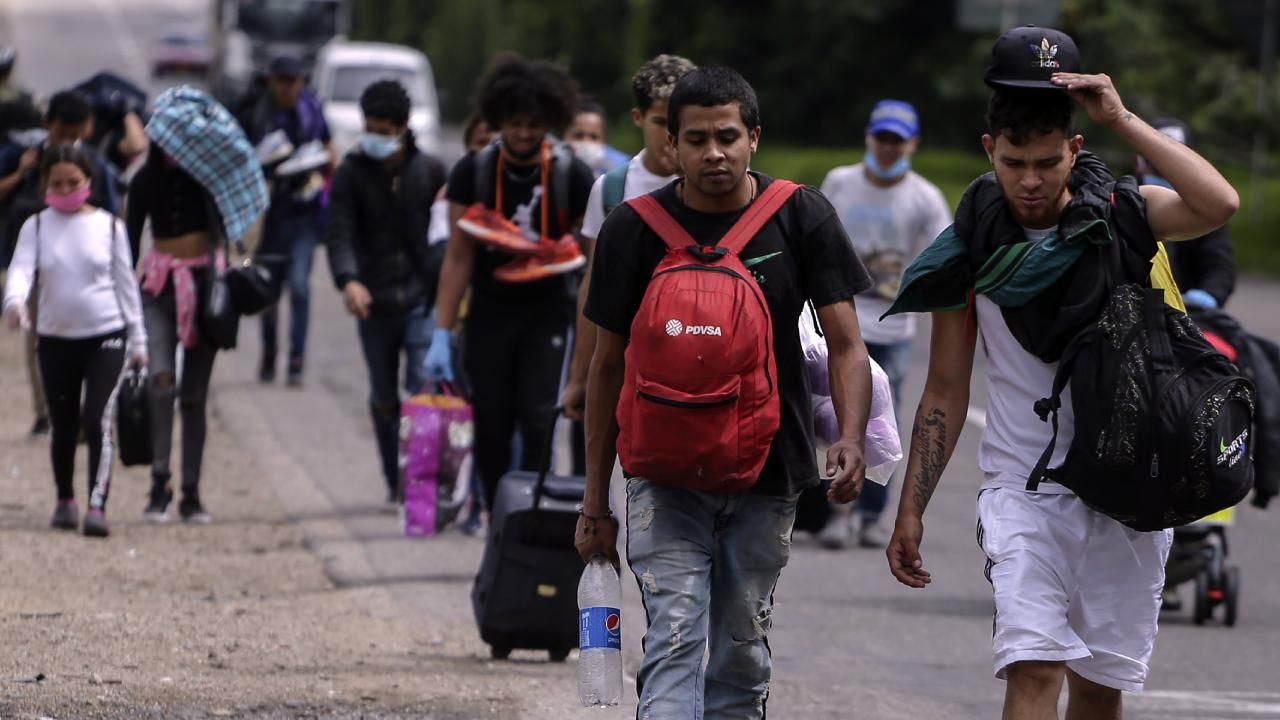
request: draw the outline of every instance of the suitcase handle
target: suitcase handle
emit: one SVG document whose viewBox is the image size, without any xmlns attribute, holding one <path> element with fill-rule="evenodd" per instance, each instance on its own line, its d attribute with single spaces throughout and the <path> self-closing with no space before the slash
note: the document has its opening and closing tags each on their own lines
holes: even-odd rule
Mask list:
<svg viewBox="0 0 1280 720">
<path fill-rule="evenodd" d="M 551 418 L 543 445 L 538 471 L 538 476 L 533 491 L 532 508 L 535 513 L 539 511 L 540 503 L 545 492 L 546 478 L 550 472 L 556 425 L 565 408 L 559 404 L 552 408 Z"/>
</svg>

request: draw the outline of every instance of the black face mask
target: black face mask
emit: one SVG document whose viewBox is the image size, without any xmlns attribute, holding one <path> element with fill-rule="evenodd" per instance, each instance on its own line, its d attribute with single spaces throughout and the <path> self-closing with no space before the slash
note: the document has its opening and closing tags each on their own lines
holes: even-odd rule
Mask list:
<svg viewBox="0 0 1280 720">
<path fill-rule="evenodd" d="M 542 148 L 541 142 L 534 146 L 531 150 L 521 153 L 514 150 L 503 137 L 501 141 L 503 147 L 508 156 L 514 160 L 521 163 L 531 160 L 537 156 Z"/>
</svg>

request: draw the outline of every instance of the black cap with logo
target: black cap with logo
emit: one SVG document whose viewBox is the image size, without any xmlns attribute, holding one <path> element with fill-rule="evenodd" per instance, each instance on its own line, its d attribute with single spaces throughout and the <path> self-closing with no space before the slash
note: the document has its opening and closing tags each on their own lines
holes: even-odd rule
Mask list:
<svg viewBox="0 0 1280 720">
<path fill-rule="evenodd" d="M 1052 75 L 1059 72 L 1080 73 L 1080 55 L 1072 38 L 1059 30 L 1028 25 L 1009 30 L 1000 37 L 992 48 L 992 62 L 984 74 L 984 82 L 994 88 L 1061 89 L 1049 81 Z"/>
</svg>

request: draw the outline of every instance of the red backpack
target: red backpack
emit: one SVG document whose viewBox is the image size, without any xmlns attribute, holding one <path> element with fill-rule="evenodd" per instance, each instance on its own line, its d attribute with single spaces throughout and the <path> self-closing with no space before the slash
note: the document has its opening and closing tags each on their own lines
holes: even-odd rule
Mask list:
<svg viewBox="0 0 1280 720">
<path fill-rule="evenodd" d="M 617 413 L 620 432 L 616 448 L 626 473 L 661 484 L 702 491 L 741 492 L 756 484 L 781 421 L 771 317 L 763 292 L 738 255 L 799 187 L 793 183 L 775 179 L 715 246 L 700 246 L 652 196 L 645 195 L 626 201 L 667 246 L 667 253 L 656 268 L 632 324 L 626 356 L 626 374 Z"/>
</svg>

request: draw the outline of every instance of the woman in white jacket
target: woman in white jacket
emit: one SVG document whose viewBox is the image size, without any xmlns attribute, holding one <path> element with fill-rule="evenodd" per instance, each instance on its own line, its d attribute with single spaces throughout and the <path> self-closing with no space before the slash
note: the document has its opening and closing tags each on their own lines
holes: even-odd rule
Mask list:
<svg viewBox="0 0 1280 720">
<path fill-rule="evenodd" d="M 37 309 L 38 358 L 52 423 L 51 457 L 58 500 L 51 524 L 54 528 L 73 530 L 79 526 L 73 483 L 77 439 L 82 426 L 89 449 L 89 503 L 82 530 L 86 536 L 106 537 L 109 533 L 105 510 L 112 466 L 111 418 L 126 356 L 133 367 L 147 364 L 146 343 L 138 284 L 132 270 L 131 250 L 123 224 L 110 213 L 87 204 L 94 167 L 87 152 L 72 146 L 57 146 L 46 151 L 40 168 L 48 208 L 28 219 L 22 227 L 10 265 L 3 305 L 6 320 L 13 330 L 28 326 L 27 303 L 38 272 Z"/>
</svg>

